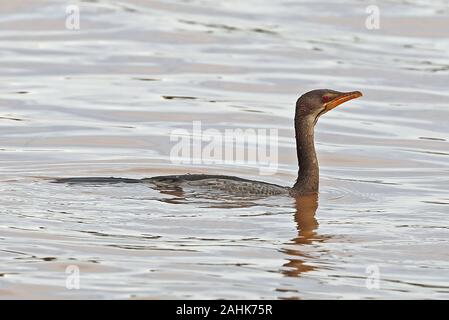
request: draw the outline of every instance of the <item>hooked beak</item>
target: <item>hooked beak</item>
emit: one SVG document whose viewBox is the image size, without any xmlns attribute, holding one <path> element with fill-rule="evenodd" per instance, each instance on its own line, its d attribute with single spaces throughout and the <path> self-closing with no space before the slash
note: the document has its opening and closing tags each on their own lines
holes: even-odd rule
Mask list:
<svg viewBox="0 0 449 320">
<path fill-rule="evenodd" d="M 363 94 L 359 91 L 352 91 L 354 92 L 350 92 L 342 93 L 338 95 L 332 100 L 328 102 L 324 105 L 325 109 L 325 112 L 329 111 L 341 104 L 348 101 L 359 97 Z"/>
</svg>

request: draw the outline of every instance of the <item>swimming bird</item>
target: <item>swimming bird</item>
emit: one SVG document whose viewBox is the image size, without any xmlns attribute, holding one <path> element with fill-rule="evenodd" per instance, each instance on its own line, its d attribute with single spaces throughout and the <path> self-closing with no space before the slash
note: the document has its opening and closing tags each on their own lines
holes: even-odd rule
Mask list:
<svg viewBox="0 0 449 320">
<path fill-rule="evenodd" d="M 319 189 L 319 169 L 314 142 L 314 128 L 319 118 L 324 114 L 345 102 L 362 96 L 361 91 L 343 92 L 327 89 L 317 89 L 306 93 L 299 97 L 297 101 L 294 121 L 298 167 L 298 172 L 296 181 L 292 187 L 288 187 L 264 182 L 245 179 L 233 176 L 198 174 L 193 174 L 158 176 L 141 179 L 105 178 L 64 178 L 55 180 L 55 182 L 62 183 L 147 183 L 154 185 L 158 190 L 191 188 L 214 192 L 223 192 L 240 196 L 262 196 L 285 195 L 298 196 L 317 193 Z"/>
</svg>

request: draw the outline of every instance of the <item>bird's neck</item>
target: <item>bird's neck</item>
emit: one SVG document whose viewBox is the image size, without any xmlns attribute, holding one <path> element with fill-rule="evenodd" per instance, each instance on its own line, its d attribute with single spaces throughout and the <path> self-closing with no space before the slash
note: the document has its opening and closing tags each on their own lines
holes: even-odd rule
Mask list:
<svg viewBox="0 0 449 320">
<path fill-rule="evenodd" d="M 314 129 L 315 121 L 311 119 L 295 117 L 295 126 L 297 150 L 298 168 L 298 175 L 297 180 L 292 189 L 295 193 L 300 195 L 318 192 L 319 184 L 319 170 L 314 143 Z"/>
</svg>

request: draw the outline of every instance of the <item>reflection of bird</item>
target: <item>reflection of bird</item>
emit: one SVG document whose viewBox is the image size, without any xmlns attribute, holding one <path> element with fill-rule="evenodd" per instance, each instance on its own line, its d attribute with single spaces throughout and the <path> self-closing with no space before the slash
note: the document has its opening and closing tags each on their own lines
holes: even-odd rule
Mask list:
<svg viewBox="0 0 449 320">
<path fill-rule="evenodd" d="M 360 91 L 348 92 L 341 92 L 325 89 L 309 91 L 301 96 L 296 102 L 295 124 L 298 167 L 298 176 L 296 182 L 292 188 L 285 187 L 264 182 L 249 180 L 231 176 L 195 174 L 163 176 L 141 179 L 101 178 L 69 178 L 56 180 L 56 182 L 67 183 L 137 183 L 141 182 L 156 185 L 158 189 L 167 187 L 174 188 L 192 187 L 215 191 L 220 191 L 241 196 L 251 195 L 264 196 L 289 194 L 294 196 L 317 192 L 319 183 L 319 171 L 314 144 L 314 127 L 320 116 L 339 105 L 347 101 L 361 96 Z"/>
<path fill-rule="evenodd" d="M 314 257 L 308 254 L 305 246 L 328 240 L 331 237 L 318 234 L 318 222 L 315 218 L 315 214 L 318 207 L 318 194 L 313 193 L 307 195 L 297 196 L 295 197 L 296 209 L 295 216 L 296 228 L 298 231 L 298 235 L 285 247 L 281 251 L 287 255 L 288 262 L 283 265 L 284 267 L 281 271 L 281 273 L 289 277 L 298 277 L 302 274 L 316 269 L 317 267 L 306 263 L 309 260 L 315 260 Z"/>
<path fill-rule="evenodd" d="M 293 240 L 295 244 L 310 244 L 317 240 L 315 236 L 317 235 L 316 231 L 318 227 L 318 223 L 315 217 L 316 212 L 318 207 L 318 194 L 308 194 L 310 195 L 299 196 L 295 197 L 295 203 L 296 207 L 295 216 L 295 220 L 298 233 L 297 237 Z"/>
<path fill-rule="evenodd" d="M 301 246 L 297 245 L 309 245 L 319 241 L 324 240 L 317 234 L 316 230 L 318 227 L 318 223 L 315 217 L 315 214 L 318 207 L 318 196 L 316 193 L 295 197 L 296 209 L 295 216 L 295 220 L 298 233 L 297 235 L 287 247 L 280 250 L 288 256 L 288 262 L 283 265 L 285 267 L 281 272 L 287 276 L 296 277 L 305 272 L 311 271 L 315 269 L 313 266 L 305 264 L 304 259 L 308 258 L 307 254 L 301 251 Z"/>
</svg>

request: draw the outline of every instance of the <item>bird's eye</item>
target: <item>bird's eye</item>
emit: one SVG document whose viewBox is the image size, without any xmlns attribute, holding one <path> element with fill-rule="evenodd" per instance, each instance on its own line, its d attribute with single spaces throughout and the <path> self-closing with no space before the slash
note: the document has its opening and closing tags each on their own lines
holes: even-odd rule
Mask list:
<svg viewBox="0 0 449 320">
<path fill-rule="evenodd" d="M 329 101 L 330 99 L 330 97 L 328 96 L 324 96 L 323 95 L 322 100 L 324 103 Z"/>
</svg>

